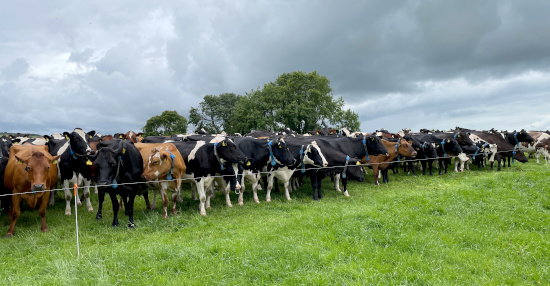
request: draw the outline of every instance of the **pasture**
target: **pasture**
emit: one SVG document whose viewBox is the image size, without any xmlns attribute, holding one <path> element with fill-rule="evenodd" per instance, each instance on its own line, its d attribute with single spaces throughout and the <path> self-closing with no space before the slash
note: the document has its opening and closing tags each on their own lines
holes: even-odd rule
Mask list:
<svg viewBox="0 0 550 286">
<path fill-rule="evenodd" d="M 191 200 L 188 185 L 184 192 L 184 203 L 178 205 L 179 214 L 163 221 L 159 201 L 155 210 L 147 210 L 142 197 L 136 197 L 135 216 L 136 229 L 131 230 L 126 227 L 127 218 L 121 214 L 121 227 L 111 228 L 112 211 L 109 198 L 104 202 L 103 221 L 96 221 L 97 195 L 92 194 L 93 212 L 86 212 L 84 207 L 78 207 L 81 255 L 77 257 L 74 215 L 65 217 L 63 196 L 58 191 L 55 207 L 48 207 L 47 218 L 49 233 L 41 233 L 38 211 L 24 211 L 18 221 L 14 238 L 1 240 L 0 283 L 4 285 L 195 285 L 199 284 L 256 285 L 363 285 L 367 284 L 492 285 L 513 284 L 550 285 L 550 195 L 548 185 L 550 170 L 544 163 L 536 164 L 533 159 L 525 164 L 516 163 L 500 172 L 472 167 L 472 171 L 430 177 L 402 174 L 390 175 L 390 183 L 375 188 L 371 172 L 364 183 L 353 182 L 348 186 L 351 197 L 347 198 L 334 191 L 329 179 L 323 181 L 323 200 L 312 202 L 310 182 L 291 194 L 293 201 L 287 202 L 282 193 L 272 194 L 272 203 L 265 203 L 265 191 L 260 191 L 261 204 L 253 204 L 251 192 L 245 192 L 245 206 L 236 205 L 236 195 L 232 194 L 233 208 L 225 207 L 223 196 L 218 193 L 206 218 L 199 215 L 196 202 Z M 8 227 L 6 214 L 0 217 L 0 229 L 5 233 Z"/>
</svg>

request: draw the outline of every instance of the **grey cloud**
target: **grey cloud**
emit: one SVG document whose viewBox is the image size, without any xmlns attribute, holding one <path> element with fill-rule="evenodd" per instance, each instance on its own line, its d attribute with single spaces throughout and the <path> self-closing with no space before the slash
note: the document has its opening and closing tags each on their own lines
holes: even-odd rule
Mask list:
<svg viewBox="0 0 550 286">
<path fill-rule="evenodd" d="M 1 78 L 8 80 L 13 80 L 18 78 L 29 70 L 30 65 L 29 64 L 24 58 L 18 58 L 14 60 L 8 65 L 1 70 L 0 77 Z"/>
</svg>

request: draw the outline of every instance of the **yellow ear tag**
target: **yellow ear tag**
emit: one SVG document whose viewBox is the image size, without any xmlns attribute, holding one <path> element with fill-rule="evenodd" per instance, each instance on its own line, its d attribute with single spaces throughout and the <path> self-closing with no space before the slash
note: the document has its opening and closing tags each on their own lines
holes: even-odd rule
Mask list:
<svg viewBox="0 0 550 286">
<path fill-rule="evenodd" d="M 88 158 L 88 162 L 87 160 L 86 165 L 92 165 L 92 163 Z"/>
<path fill-rule="evenodd" d="M 250 166 L 251 164 L 249 160 L 246 164 L 246 166 Z"/>
<path fill-rule="evenodd" d="M 89 137 L 90 139 L 93 138 L 91 135 Z"/>
<path fill-rule="evenodd" d="M 46 140 L 44 141 L 49 142 L 49 139 L 47 138 L 44 139 Z"/>
<path fill-rule="evenodd" d="M 69 135 L 65 135 L 65 137 L 68 141 L 69 140 L 71 139 L 67 136 Z"/>
<path fill-rule="evenodd" d="M 22 162 L 18 160 L 17 162 L 18 164 L 22 164 Z"/>
<path fill-rule="evenodd" d="M 122 150 L 122 154 L 125 154 L 126 150 L 124 147 Z"/>
<path fill-rule="evenodd" d="M 222 146 L 227 146 L 227 144 L 228 143 L 224 142 L 223 141 Z"/>
<path fill-rule="evenodd" d="M 448 138 L 447 143 L 450 143 L 450 139 L 449 140 Z"/>
<path fill-rule="evenodd" d="M 121 135 L 119 135 L 119 139 L 122 139 L 124 137 Z"/>
<path fill-rule="evenodd" d="M 359 161 L 355 164 L 357 165 L 361 165 L 361 163 Z"/>
<path fill-rule="evenodd" d="M 51 163 L 53 164 L 57 164 L 57 160 L 55 160 Z"/>
<path fill-rule="evenodd" d="M 439 147 L 439 145 L 436 145 L 436 147 Z"/>
<path fill-rule="evenodd" d="M 13 145 L 17 145 L 18 143 L 19 142 L 14 142 Z"/>
<path fill-rule="evenodd" d="M 279 144 L 279 148 L 282 148 L 281 144 L 280 146 Z"/>
</svg>

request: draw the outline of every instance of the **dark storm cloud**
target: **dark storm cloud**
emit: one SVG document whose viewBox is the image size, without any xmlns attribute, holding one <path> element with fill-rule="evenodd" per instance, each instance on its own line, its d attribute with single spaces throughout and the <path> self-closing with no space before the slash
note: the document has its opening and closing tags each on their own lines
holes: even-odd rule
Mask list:
<svg viewBox="0 0 550 286">
<path fill-rule="evenodd" d="M 281 74 L 298 70 L 306 72 L 316 71 L 329 79 L 335 96 L 342 96 L 348 106 L 360 115 L 363 130 L 413 128 L 434 128 L 445 129 L 460 125 L 473 128 L 550 128 L 550 116 L 546 116 L 550 60 L 549 3 L 538 1 L 424 1 L 235 1 L 231 2 L 209 1 L 114 2 L 104 1 L 83 2 L 47 1 L 0 4 L 0 95 L 5 110 L 0 115 L 0 129 L 11 131 L 57 132 L 79 127 L 110 133 L 141 128 L 147 119 L 166 110 L 175 110 L 186 117 L 190 107 L 198 104 L 204 95 L 231 92 L 243 94 L 274 80 Z M 36 115 L 44 112 L 55 113 L 53 117 Z"/>
</svg>

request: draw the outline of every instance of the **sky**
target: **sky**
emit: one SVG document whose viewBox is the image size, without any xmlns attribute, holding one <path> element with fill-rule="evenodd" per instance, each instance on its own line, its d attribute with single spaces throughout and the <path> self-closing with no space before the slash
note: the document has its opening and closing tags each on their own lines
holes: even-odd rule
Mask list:
<svg viewBox="0 0 550 286">
<path fill-rule="evenodd" d="M 197 107 L 204 96 L 225 93 L 245 94 L 277 79 L 280 74 L 296 71 L 315 72 L 329 79 L 333 95 L 344 99 L 346 106 L 358 114 L 363 133 L 383 128 L 396 132 L 405 127 L 417 131 L 422 128 L 447 130 L 458 126 L 475 129 L 550 130 L 550 1 L 480 1 L 476 0 L 344 1 L 320 0 L 234 1 L 157 1 L 141 0 L 101 1 L 8 1 L 0 1 L 0 131 L 45 134 L 72 130 L 77 127 L 107 134 L 140 130 L 149 118 L 170 109 L 187 118 L 190 107 Z"/>
</svg>

